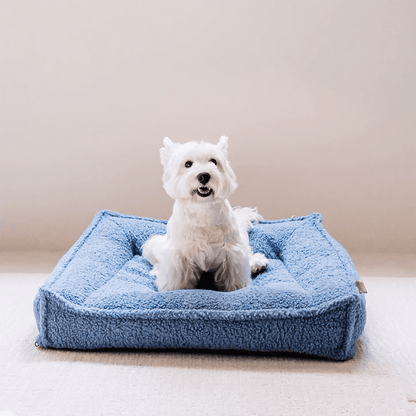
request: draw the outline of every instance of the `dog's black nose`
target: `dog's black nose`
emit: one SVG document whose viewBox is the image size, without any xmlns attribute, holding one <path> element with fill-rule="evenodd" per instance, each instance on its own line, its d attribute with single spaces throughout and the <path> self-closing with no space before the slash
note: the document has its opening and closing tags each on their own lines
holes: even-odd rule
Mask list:
<svg viewBox="0 0 416 416">
<path fill-rule="evenodd" d="M 209 173 L 205 172 L 198 174 L 197 178 L 202 185 L 204 185 L 209 182 L 209 181 L 211 177 Z"/>
</svg>

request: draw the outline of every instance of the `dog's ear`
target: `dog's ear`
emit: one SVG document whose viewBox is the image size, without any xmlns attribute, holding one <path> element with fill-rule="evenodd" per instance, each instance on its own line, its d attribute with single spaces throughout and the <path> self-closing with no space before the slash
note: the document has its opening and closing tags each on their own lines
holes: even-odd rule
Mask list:
<svg viewBox="0 0 416 416">
<path fill-rule="evenodd" d="M 221 136 L 221 137 L 217 145 L 216 145 L 223 154 L 227 157 L 228 141 L 228 137 L 224 136 Z"/>
<path fill-rule="evenodd" d="M 173 143 L 168 137 L 165 137 L 163 141 L 163 145 L 165 146 L 160 149 L 160 156 L 161 162 L 163 166 L 166 166 L 177 144 Z"/>
</svg>

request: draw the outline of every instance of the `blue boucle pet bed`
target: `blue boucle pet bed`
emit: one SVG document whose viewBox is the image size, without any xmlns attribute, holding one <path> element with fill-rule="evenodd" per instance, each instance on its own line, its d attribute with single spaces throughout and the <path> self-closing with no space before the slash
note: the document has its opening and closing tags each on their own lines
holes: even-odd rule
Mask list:
<svg viewBox="0 0 416 416">
<path fill-rule="evenodd" d="M 254 278 L 251 286 L 230 293 L 201 289 L 158 292 L 154 277 L 150 274 L 151 266 L 142 255 L 142 246 L 152 234 L 165 234 L 166 221 L 124 215 L 105 210 L 98 213 L 89 227 L 60 261 L 47 281 L 39 290 L 33 305 L 39 331 L 36 344 L 43 347 L 78 349 L 127 348 L 180 348 L 233 349 L 257 351 L 280 351 L 313 354 L 340 360 L 351 358 L 355 351 L 355 343 L 363 331 L 366 319 L 365 296 L 355 284 L 359 277 L 347 252 L 323 229 L 321 214 L 287 220 L 258 222 L 249 232 L 253 252 L 261 252 L 270 260 L 266 271 Z"/>
</svg>

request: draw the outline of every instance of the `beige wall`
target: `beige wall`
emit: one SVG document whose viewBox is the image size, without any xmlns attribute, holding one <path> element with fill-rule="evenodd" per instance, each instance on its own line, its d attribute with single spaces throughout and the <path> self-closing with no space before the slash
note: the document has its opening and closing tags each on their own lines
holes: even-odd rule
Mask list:
<svg viewBox="0 0 416 416">
<path fill-rule="evenodd" d="M 168 219 L 173 204 L 162 188 L 158 151 L 164 136 L 183 142 L 193 139 L 216 141 L 223 133 L 230 138 L 230 159 L 241 185 L 230 200 L 233 205 L 256 206 L 267 220 L 322 212 L 326 229 L 351 252 L 416 252 L 416 76 L 416 1 L 394 0 L 195 1 L 7 1 L 1 1 L 1 248 L 6 249 L 67 249 L 90 223 L 94 214 L 103 208 L 136 215 Z"/>
</svg>

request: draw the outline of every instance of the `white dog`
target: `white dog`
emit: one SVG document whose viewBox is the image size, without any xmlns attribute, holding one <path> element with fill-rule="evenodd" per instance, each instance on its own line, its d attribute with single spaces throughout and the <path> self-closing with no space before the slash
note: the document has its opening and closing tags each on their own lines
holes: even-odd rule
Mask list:
<svg viewBox="0 0 416 416">
<path fill-rule="evenodd" d="M 153 266 L 152 274 L 156 276 L 156 283 L 160 291 L 195 288 L 203 272 L 213 272 L 215 288 L 224 291 L 232 291 L 251 285 L 250 273 L 257 274 L 265 269 L 268 261 L 264 255 L 259 253 L 253 254 L 249 245 L 248 229 L 252 226 L 252 222 L 262 219 L 255 208 L 236 208 L 232 209 L 227 199 L 237 187 L 236 177 L 227 159 L 228 138 L 223 135 L 217 145 L 203 142 L 190 142 L 185 144 L 173 143 L 168 137 L 163 140 L 164 147 L 160 149 L 161 162 L 164 168 L 163 183 L 167 194 L 175 200 L 172 216 L 167 225 L 167 234 L 153 236 L 143 245 L 143 255 Z"/>
</svg>

